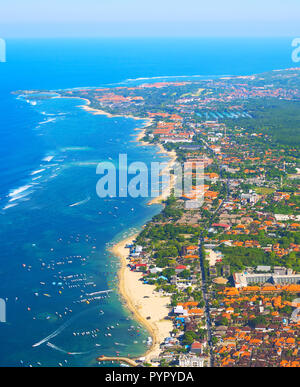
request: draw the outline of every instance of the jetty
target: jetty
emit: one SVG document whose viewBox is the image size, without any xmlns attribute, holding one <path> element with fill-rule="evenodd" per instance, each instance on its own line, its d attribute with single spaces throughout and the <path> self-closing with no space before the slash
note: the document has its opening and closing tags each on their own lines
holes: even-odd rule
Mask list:
<svg viewBox="0 0 300 387">
<path fill-rule="evenodd" d="M 106 361 L 110 362 L 113 361 L 122 362 L 127 364 L 132 367 L 136 367 L 137 365 L 137 363 L 133 360 L 129 358 L 125 357 L 111 357 L 104 356 L 97 358 L 97 361 L 102 362 L 106 362 Z"/>
</svg>

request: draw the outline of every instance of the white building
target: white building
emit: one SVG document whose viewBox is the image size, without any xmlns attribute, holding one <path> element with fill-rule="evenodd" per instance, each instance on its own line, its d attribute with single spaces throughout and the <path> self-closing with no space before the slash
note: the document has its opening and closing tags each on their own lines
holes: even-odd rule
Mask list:
<svg viewBox="0 0 300 387">
<path fill-rule="evenodd" d="M 205 361 L 206 360 L 204 357 L 200 357 L 193 355 L 180 355 L 179 358 L 179 366 L 182 367 L 204 367 Z"/>
<path fill-rule="evenodd" d="M 278 274 L 274 273 L 266 272 L 258 274 L 249 274 L 244 272 L 242 273 L 234 273 L 233 277 L 234 279 L 236 289 L 237 288 L 241 288 L 246 287 L 252 284 L 263 284 L 268 283 L 276 285 L 281 285 L 300 284 L 300 274 Z"/>
<path fill-rule="evenodd" d="M 188 315 L 188 313 L 186 309 L 184 309 L 182 305 L 178 305 L 180 306 L 176 306 L 173 310 L 174 314 L 176 314 L 186 316 Z"/>
</svg>

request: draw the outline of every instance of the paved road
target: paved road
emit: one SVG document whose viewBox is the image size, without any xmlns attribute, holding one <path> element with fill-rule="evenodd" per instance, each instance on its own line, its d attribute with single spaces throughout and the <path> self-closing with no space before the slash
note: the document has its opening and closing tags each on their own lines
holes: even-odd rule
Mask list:
<svg viewBox="0 0 300 387">
<path fill-rule="evenodd" d="M 202 281 L 202 291 L 205 304 L 205 313 L 207 329 L 208 340 L 209 350 L 210 348 L 209 365 L 210 367 L 214 367 L 214 356 L 212 338 L 213 337 L 212 332 L 212 326 L 211 321 L 209 299 L 209 295 L 207 291 L 207 280 L 205 271 L 204 262 L 205 257 L 203 255 L 204 242 L 203 231 L 200 236 L 199 242 L 200 262 L 201 273 Z M 216 210 L 211 216 L 207 225 L 207 230 L 211 228 L 214 220 L 222 208 L 225 202 L 227 201 L 230 194 L 229 189 L 229 180 L 227 180 L 226 187 L 227 191 L 226 196 L 220 204 Z M 204 143 L 209 150 L 213 153 L 213 152 L 205 141 L 203 140 Z M 219 166 L 220 172 L 221 176 L 221 168 L 218 163 L 218 160 L 215 159 L 216 164 Z"/>
</svg>

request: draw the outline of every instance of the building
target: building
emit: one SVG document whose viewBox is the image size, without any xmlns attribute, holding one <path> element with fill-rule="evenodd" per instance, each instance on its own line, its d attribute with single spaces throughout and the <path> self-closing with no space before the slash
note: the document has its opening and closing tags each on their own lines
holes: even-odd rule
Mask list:
<svg viewBox="0 0 300 387">
<path fill-rule="evenodd" d="M 270 272 L 255 274 L 245 272 L 241 273 L 234 273 L 233 277 L 234 279 L 236 289 L 237 288 L 241 288 L 246 287 L 252 284 L 263 284 L 268 283 L 276 285 L 281 285 L 300 284 L 300 274 L 294 274 L 288 273 L 287 269 L 283 268 L 285 269 L 285 274 L 270 273 Z"/>
<path fill-rule="evenodd" d="M 250 192 L 247 194 L 242 194 L 241 197 L 242 201 L 252 204 L 256 204 L 258 201 L 260 197 L 254 192 Z"/>
<path fill-rule="evenodd" d="M 195 341 L 196 342 L 192 343 L 190 350 L 191 353 L 198 354 L 202 354 L 203 352 L 203 344 L 199 342 Z"/>
<path fill-rule="evenodd" d="M 147 271 L 148 266 L 147 264 L 138 263 L 137 265 L 136 263 L 134 267 L 136 271 Z"/>
<path fill-rule="evenodd" d="M 205 361 L 206 359 L 203 357 L 198 357 L 194 355 L 180 355 L 179 358 L 179 366 L 182 367 L 204 367 Z"/>
<path fill-rule="evenodd" d="M 270 272 L 271 270 L 271 266 L 257 266 L 256 271 L 259 272 Z"/>
<path fill-rule="evenodd" d="M 177 315 L 181 315 L 186 316 L 188 315 L 188 311 L 185 309 L 184 309 L 182 305 L 180 305 L 176 306 L 173 310 L 173 313 Z"/>
<path fill-rule="evenodd" d="M 175 270 L 176 274 L 178 274 L 187 269 L 187 266 L 183 265 L 180 265 L 176 266 Z"/>
</svg>

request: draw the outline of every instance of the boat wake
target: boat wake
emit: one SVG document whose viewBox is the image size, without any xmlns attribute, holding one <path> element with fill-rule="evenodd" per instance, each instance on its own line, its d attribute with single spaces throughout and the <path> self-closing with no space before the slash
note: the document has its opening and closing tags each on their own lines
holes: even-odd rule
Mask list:
<svg viewBox="0 0 300 387">
<path fill-rule="evenodd" d="M 85 204 L 90 201 L 91 197 L 89 195 L 87 198 L 83 200 L 73 204 L 69 205 L 69 207 L 73 207 L 78 206 Z"/>
<path fill-rule="evenodd" d="M 128 345 L 124 344 L 115 342 L 114 344 L 118 346 L 122 346 L 126 347 Z"/>
<path fill-rule="evenodd" d="M 70 352 L 66 351 L 61 348 L 60 348 L 57 346 L 49 342 L 48 341 L 46 345 L 49 347 L 62 353 L 75 356 L 76 355 L 82 355 L 87 354 L 93 351 L 83 352 Z"/>
<path fill-rule="evenodd" d="M 71 319 L 68 321 L 60 327 L 55 331 L 48 336 L 32 346 L 33 347 L 37 347 L 43 344 L 53 338 L 57 336 L 70 325 L 73 321 L 73 319 Z"/>
<path fill-rule="evenodd" d="M 98 308 L 98 306 L 91 309 L 89 309 L 78 314 L 63 324 L 56 330 L 45 338 L 31 346 L 33 347 L 37 347 L 47 342 L 53 338 L 57 336 L 68 327 L 77 319 L 83 315 L 93 310 Z"/>
</svg>

